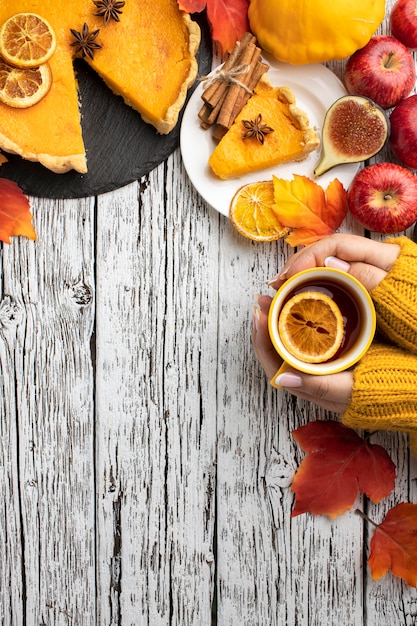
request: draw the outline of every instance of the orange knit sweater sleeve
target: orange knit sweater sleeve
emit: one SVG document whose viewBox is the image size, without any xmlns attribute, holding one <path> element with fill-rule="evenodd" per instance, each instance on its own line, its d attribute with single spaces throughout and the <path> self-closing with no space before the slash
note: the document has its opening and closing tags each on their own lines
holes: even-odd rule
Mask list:
<svg viewBox="0 0 417 626">
<path fill-rule="evenodd" d="M 387 276 L 371 293 L 375 306 L 377 318 L 377 326 L 379 331 L 392 342 L 408 351 L 417 354 L 417 244 L 405 237 L 391 239 L 386 242 L 388 244 L 392 243 L 399 244 L 401 248 L 400 254 Z"/>
<path fill-rule="evenodd" d="M 351 402 L 341 419 L 345 424 L 355 428 L 370 430 L 404 430 L 417 429 L 417 356 L 409 353 L 397 347 L 374 342 L 366 355 L 355 368 L 354 375 L 354 384 Z"/>
<path fill-rule="evenodd" d="M 371 430 L 377 429 L 409 431 L 412 435 L 412 443 L 417 442 L 417 245 L 407 238 L 403 237 L 386 242 L 400 244 L 401 250 L 399 257 L 386 277 L 371 293 L 376 308 L 378 330 L 390 342 L 385 344 L 376 340 L 354 370 L 354 381 L 350 405 L 342 416 L 342 420 L 346 425 L 356 428 Z"/>
</svg>

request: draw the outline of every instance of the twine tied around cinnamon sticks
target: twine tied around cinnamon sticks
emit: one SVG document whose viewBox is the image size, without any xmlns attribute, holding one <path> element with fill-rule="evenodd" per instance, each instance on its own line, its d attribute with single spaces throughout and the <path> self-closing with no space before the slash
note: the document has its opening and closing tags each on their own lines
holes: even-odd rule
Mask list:
<svg viewBox="0 0 417 626">
<path fill-rule="evenodd" d="M 203 79 L 205 84 L 202 97 L 204 103 L 199 113 L 202 128 L 207 129 L 214 124 L 213 137 L 218 140 L 226 133 L 249 98 L 261 77 L 268 69 L 268 65 L 260 61 L 261 49 L 257 46 L 255 37 L 250 33 L 245 33 L 225 62 L 220 70 L 211 77 Z"/>
<path fill-rule="evenodd" d="M 207 89 L 218 81 L 222 81 L 229 85 L 233 84 L 237 85 L 246 91 L 250 96 L 254 91 L 249 89 L 246 85 L 237 78 L 245 74 L 250 70 L 250 66 L 247 63 L 246 65 L 240 65 L 236 67 L 229 70 L 220 69 L 214 74 L 212 76 L 202 77 L 203 84 L 205 85 L 205 89 Z"/>
</svg>

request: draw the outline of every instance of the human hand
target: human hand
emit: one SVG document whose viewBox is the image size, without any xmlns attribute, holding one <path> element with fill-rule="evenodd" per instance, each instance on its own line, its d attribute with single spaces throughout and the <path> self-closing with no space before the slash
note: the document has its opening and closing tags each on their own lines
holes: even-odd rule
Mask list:
<svg viewBox="0 0 417 626">
<path fill-rule="evenodd" d="M 280 374 L 276 382 L 297 397 L 310 401 L 330 411 L 341 413 L 347 408 L 351 396 L 353 381 L 353 375 L 351 371 L 347 371 L 327 376 L 307 375 L 289 367 L 284 373 Z M 272 298 L 268 296 L 258 296 L 258 306 L 254 308 L 252 337 L 252 341 L 256 355 L 269 379 L 276 375 L 283 362 L 273 346 L 268 331 L 268 311 Z"/>
<path fill-rule="evenodd" d="M 360 281 L 370 292 L 382 281 L 399 255 L 400 246 L 395 244 L 389 245 L 353 235 L 335 234 L 310 245 L 291 257 L 281 272 L 267 283 L 277 289 L 290 277 L 298 272 L 311 267 L 321 266 L 334 267 L 350 273 Z M 288 367 L 277 379 L 276 383 L 298 397 L 311 401 L 325 409 L 341 413 L 347 408 L 352 393 L 353 377 L 352 371 L 347 371 L 329 376 L 316 376 L 304 374 Z M 258 305 L 254 310 L 252 340 L 255 352 L 269 380 L 275 375 L 282 364 L 282 360 L 275 350 L 269 337 L 267 320 L 271 297 L 263 295 L 258 297 Z"/>
<path fill-rule="evenodd" d="M 394 243 L 389 245 L 360 236 L 345 234 L 335 234 L 324 238 L 304 248 L 289 259 L 279 274 L 278 274 L 266 283 L 277 290 L 285 280 L 294 274 L 307 268 L 321 266 L 333 267 L 347 272 L 357 278 L 370 292 L 380 283 L 386 275 L 399 255 L 400 251 L 400 246 Z"/>
</svg>

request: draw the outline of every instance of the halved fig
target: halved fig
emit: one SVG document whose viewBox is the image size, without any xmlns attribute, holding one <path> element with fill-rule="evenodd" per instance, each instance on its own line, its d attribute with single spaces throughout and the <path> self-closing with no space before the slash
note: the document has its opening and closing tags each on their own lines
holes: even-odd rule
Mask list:
<svg viewBox="0 0 417 626">
<path fill-rule="evenodd" d="M 377 154 L 383 147 L 389 134 L 389 122 L 384 110 L 369 99 L 362 96 L 346 95 L 335 101 L 327 111 L 323 123 L 320 160 L 314 171 L 315 176 L 320 176 L 335 166 L 346 163 L 353 163 L 363 161 Z"/>
</svg>

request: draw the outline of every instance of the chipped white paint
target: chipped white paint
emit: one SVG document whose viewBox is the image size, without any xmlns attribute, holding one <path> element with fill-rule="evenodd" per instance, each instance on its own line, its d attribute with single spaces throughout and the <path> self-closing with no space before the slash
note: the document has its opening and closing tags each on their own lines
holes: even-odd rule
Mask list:
<svg viewBox="0 0 417 626">
<path fill-rule="evenodd" d="M 0 624 L 7 626 L 34 625 L 210 626 L 213 603 L 218 626 L 388 626 L 417 623 L 416 592 L 389 576 L 373 583 L 364 561 L 370 532 L 353 512 L 333 522 L 307 515 L 290 518 L 294 498 L 288 486 L 301 457 L 290 431 L 309 420 L 328 415 L 269 387 L 249 345 L 253 294 L 264 290 L 264 280 L 275 274 L 290 252 L 284 243 L 257 245 L 242 239 L 225 219 L 205 205 L 188 183 L 178 152 L 138 183 L 95 199 L 52 202 L 32 199 L 38 242 L 17 239 L 2 249 L 0 320 L 0 498 Z M 405 438 L 397 434 L 374 436 L 390 451 L 398 467 L 397 487 L 391 498 L 379 506 L 367 505 L 368 513 L 378 522 L 391 505 L 404 499 L 417 501 L 415 492 L 416 466 L 409 460 Z M 358 227 L 347 220 L 345 227 L 358 233 Z M 342 61 L 331 65 L 341 76 Z"/>
</svg>

